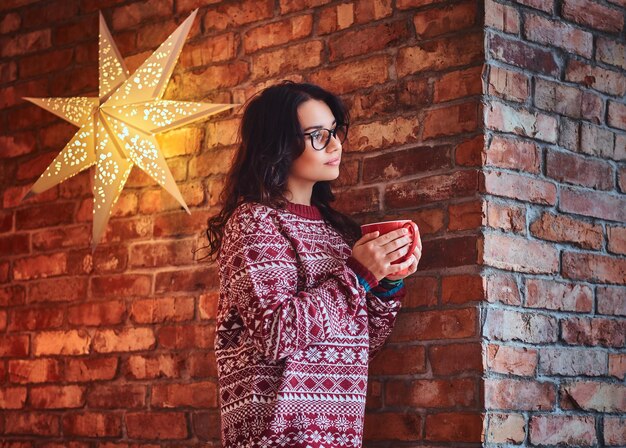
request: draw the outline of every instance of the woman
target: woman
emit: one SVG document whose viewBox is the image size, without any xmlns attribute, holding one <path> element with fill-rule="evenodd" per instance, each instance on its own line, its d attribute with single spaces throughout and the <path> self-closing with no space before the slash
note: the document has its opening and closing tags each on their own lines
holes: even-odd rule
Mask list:
<svg viewBox="0 0 626 448">
<path fill-rule="evenodd" d="M 329 182 L 338 177 L 342 148 L 348 129 L 348 113 L 339 98 L 315 85 L 286 82 L 267 88 L 249 102 L 243 115 L 240 131 L 240 145 L 221 195 L 223 210 L 209 221 L 208 234 L 212 254 L 218 253 L 220 288 L 215 346 L 218 369 L 223 447 L 361 447 L 369 361 L 390 333 L 405 292 L 402 277 L 392 273 L 409 267 L 409 275 L 416 271 L 421 247 L 403 264 L 389 265 L 408 252 L 409 240 L 404 228 L 379 237 L 377 232 L 360 237 L 359 224 L 329 206 L 334 199 Z"/>
</svg>

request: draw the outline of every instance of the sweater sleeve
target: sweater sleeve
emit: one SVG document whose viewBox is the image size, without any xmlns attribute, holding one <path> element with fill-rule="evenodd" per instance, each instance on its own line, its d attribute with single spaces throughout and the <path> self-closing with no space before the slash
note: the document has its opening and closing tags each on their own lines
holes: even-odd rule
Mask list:
<svg viewBox="0 0 626 448">
<path fill-rule="evenodd" d="M 357 305 L 364 300 L 366 293 L 353 272 L 344 264 L 331 269 L 324 282 L 305 291 L 297 291 L 298 281 L 298 260 L 291 242 L 283 235 L 267 212 L 252 209 L 242 212 L 232 233 L 224 236 L 228 241 L 223 275 L 229 279 L 228 293 L 231 301 L 236 307 L 247 329 L 252 342 L 267 359 L 277 361 L 305 348 L 311 344 L 323 341 L 328 337 L 338 333 L 342 313 L 356 311 Z"/>
<path fill-rule="evenodd" d="M 390 289 L 386 289 L 380 285 L 373 289 L 367 294 L 368 316 L 368 320 L 370 339 L 369 348 L 369 357 L 370 361 L 376 355 L 383 345 L 392 330 L 396 320 L 397 314 L 401 307 L 401 303 L 406 291 L 404 284 L 403 282 Z"/>
</svg>

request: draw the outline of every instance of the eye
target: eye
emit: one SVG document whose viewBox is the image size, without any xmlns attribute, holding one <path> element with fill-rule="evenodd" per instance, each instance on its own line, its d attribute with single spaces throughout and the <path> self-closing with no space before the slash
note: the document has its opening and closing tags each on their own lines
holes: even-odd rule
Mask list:
<svg viewBox="0 0 626 448">
<path fill-rule="evenodd" d="M 315 141 L 322 143 L 324 139 L 323 132 L 319 130 L 318 131 L 314 131 L 311 135 Z"/>
</svg>

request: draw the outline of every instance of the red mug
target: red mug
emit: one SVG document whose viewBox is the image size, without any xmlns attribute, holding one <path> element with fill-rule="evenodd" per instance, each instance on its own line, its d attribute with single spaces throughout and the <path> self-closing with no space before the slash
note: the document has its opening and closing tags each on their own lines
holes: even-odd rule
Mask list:
<svg viewBox="0 0 626 448">
<path fill-rule="evenodd" d="M 408 260 L 415 250 L 419 242 L 419 230 L 417 225 L 410 220 L 394 220 L 390 221 L 379 222 L 361 225 L 362 235 L 378 231 L 380 236 L 404 227 L 408 229 L 411 240 L 410 246 L 407 254 L 392 262 L 391 264 L 398 264 Z M 408 268 L 395 272 L 389 275 L 406 275 L 410 269 Z"/>
</svg>

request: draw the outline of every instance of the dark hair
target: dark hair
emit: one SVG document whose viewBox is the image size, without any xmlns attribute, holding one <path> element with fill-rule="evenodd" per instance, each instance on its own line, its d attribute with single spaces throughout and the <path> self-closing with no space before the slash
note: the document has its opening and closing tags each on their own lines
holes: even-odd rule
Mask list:
<svg viewBox="0 0 626 448">
<path fill-rule="evenodd" d="M 239 145 L 219 198 L 222 208 L 219 213 L 209 219 L 206 233 L 209 243 L 210 253 L 202 258 L 211 257 L 220 251 L 224 227 L 235 209 L 243 202 L 256 202 L 275 208 L 284 208 L 287 203 L 285 196 L 288 175 L 293 161 L 303 153 L 305 145 L 298 118 L 297 109 L 303 103 L 311 99 L 324 101 L 330 108 L 338 124 L 349 124 L 349 114 L 341 100 L 335 95 L 313 84 L 284 81 L 265 89 L 250 99 L 245 107 L 238 135 Z M 335 198 L 328 181 L 319 181 L 313 186 L 311 204 L 317 206 L 325 220 L 337 230 L 351 246 L 360 237 L 360 227 L 353 219 L 333 209 L 330 204 Z"/>
</svg>

